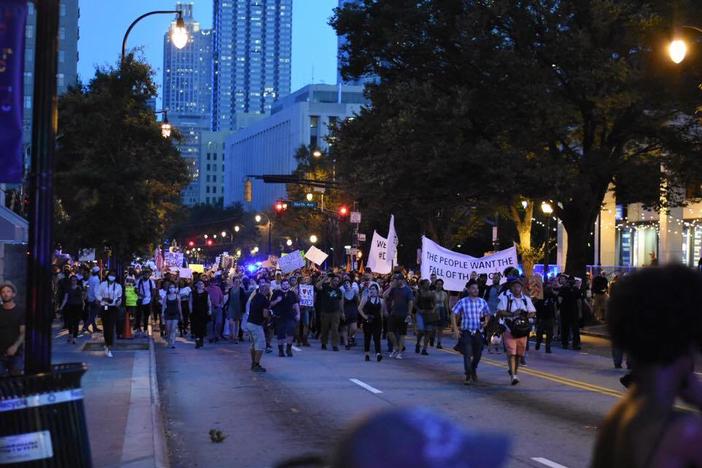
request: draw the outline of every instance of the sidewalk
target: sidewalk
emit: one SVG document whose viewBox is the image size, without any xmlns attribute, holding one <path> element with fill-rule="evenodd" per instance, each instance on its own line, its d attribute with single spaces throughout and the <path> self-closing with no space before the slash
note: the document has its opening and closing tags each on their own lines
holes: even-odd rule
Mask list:
<svg viewBox="0 0 702 468">
<path fill-rule="evenodd" d="M 85 409 L 94 466 L 139 468 L 168 467 L 165 437 L 160 410 L 160 402 L 156 383 L 155 360 L 153 341 L 148 336 L 127 340 L 116 340 L 112 358 L 107 358 L 102 351 L 103 338 L 101 334 L 81 336 L 75 345 L 67 343 L 67 335 L 54 324 L 52 363 L 83 362 L 89 366 L 81 382 L 85 395 Z"/>
<path fill-rule="evenodd" d="M 580 332 L 582 335 L 593 336 L 606 339 L 609 339 L 609 335 L 608 330 L 606 324 L 600 324 L 588 326 L 581 328 Z"/>
</svg>

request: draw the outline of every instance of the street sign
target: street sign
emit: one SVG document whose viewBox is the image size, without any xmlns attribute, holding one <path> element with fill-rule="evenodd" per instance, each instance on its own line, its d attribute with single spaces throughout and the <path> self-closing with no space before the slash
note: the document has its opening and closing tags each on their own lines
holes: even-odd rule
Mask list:
<svg viewBox="0 0 702 468">
<path fill-rule="evenodd" d="M 360 224 L 361 222 L 361 212 L 357 212 L 353 211 L 350 214 L 350 223 L 356 224 Z"/>
<path fill-rule="evenodd" d="M 365 242 L 366 240 L 366 234 L 362 233 L 357 233 L 357 238 L 359 242 Z"/>
<path fill-rule="evenodd" d="M 293 208 L 307 208 L 316 209 L 318 205 L 317 202 L 299 201 L 294 201 L 290 202 Z"/>
</svg>

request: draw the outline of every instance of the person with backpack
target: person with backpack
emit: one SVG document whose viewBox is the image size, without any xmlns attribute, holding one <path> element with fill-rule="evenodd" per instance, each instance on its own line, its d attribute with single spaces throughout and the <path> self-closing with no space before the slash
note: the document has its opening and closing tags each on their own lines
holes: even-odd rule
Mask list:
<svg viewBox="0 0 702 468">
<path fill-rule="evenodd" d="M 151 280 L 151 272 L 148 268 L 142 271 L 142 277 L 137 281 L 136 290 L 138 298 L 137 303 L 137 310 L 136 319 L 134 323 L 133 329 L 137 334 L 148 333 L 148 325 L 150 313 L 152 306 L 152 302 L 156 289 L 156 284 L 152 278 Z"/>
<path fill-rule="evenodd" d="M 500 298 L 497 315 L 504 320 L 505 329 L 503 335 L 504 342 L 507 353 L 508 371 L 512 385 L 519 384 L 518 371 L 520 358 L 525 356 L 528 336 L 531 330 L 531 324 L 529 320 L 535 316 L 536 311 L 530 298 L 523 293 L 523 281 L 518 277 L 513 277 L 509 282 L 509 289 Z"/>
</svg>

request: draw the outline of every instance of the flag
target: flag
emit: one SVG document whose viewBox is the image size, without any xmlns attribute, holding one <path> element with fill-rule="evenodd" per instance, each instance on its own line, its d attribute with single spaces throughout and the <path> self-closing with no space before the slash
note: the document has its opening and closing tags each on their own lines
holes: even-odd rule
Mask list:
<svg viewBox="0 0 702 468">
<path fill-rule="evenodd" d="M 391 215 L 390 220 L 388 231 L 387 244 L 387 258 L 391 261 L 393 265 L 397 265 L 397 251 L 399 240 L 396 233 L 394 219 L 394 215 Z"/>
</svg>

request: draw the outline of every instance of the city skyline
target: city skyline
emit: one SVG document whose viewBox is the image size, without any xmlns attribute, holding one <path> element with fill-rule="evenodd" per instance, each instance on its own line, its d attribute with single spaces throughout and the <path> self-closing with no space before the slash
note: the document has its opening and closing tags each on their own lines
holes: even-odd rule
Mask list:
<svg viewBox="0 0 702 468">
<path fill-rule="evenodd" d="M 338 5 L 338 0 L 301 1 L 293 1 L 291 90 L 295 90 L 313 82 L 335 84 L 337 61 L 336 57 L 337 43 L 335 32 L 327 23 L 332 14 L 332 10 Z M 102 7 L 96 2 L 81 2 L 80 28 L 78 73 L 81 80 L 86 83 L 94 74 L 96 66 L 114 66 L 118 59 L 122 37 L 130 22 L 140 15 L 150 10 L 175 8 L 176 0 L 153 0 L 146 6 L 136 0 L 124 0 L 120 7 L 109 15 L 105 15 Z M 163 35 L 173 19 L 167 15 L 158 15 L 141 22 L 129 35 L 128 49 L 139 48 L 141 56 L 152 66 L 155 72 L 154 78 L 159 87 L 159 94 L 162 90 L 163 62 Z M 193 1 L 196 18 L 202 29 L 212 28 L 213 12 L 213 1 Z"/>
</svg>

